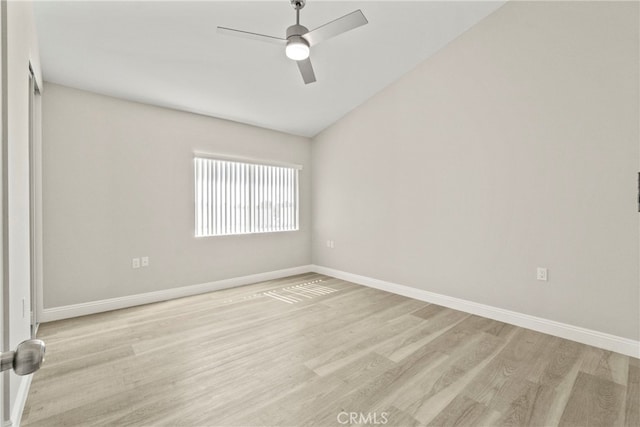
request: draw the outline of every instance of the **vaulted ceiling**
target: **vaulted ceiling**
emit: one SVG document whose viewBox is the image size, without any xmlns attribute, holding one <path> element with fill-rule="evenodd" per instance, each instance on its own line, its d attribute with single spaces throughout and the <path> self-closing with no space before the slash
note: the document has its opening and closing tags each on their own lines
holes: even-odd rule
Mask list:
<svg viewBox="0 0 640 427">
<path fill-rule="evenodd" d="M 295 13 L 288 0 L 272 1 L 104 1 L 41 1 L 34 4 L 44 80 L 68 86 L 122 98 L 226 119 L 303 136 L 314 136 L 435 53 L 461 34 L 501 6 L 505 2 L 461 1 L 380 1 L 360 2 L 309 0 L 301 13 L 301 24 L 312 29 L 360 8 L 370 23 L 315 46 L 310 53 L 318 82 L 305 86 L 294 62 L 285 56 L 284 49 L 276 45 L 218 34 L 215 27 L 222 26 L 282 37 L 287 27 L 295 22 Z"/>
</svg>

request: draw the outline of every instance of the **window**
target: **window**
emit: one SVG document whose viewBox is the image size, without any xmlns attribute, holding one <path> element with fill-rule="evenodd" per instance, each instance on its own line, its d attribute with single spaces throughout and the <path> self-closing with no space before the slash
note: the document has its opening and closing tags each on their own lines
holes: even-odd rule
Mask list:
<svg viewBox="0 0 640 427">
<path fill-rule="evenodd" d="M 298 183 L 299 167 L 287 167 L 243 162 L 213 158 L 195 157 L 195 187 L 196 237 L 214 236 L 298 230 Z"/>
</svg>

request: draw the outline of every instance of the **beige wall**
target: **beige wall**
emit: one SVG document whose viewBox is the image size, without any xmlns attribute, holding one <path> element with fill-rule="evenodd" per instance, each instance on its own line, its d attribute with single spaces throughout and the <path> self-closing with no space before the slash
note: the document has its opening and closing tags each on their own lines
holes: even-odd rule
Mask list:
<svg viewBox="0 0 640 427">
<path fill-rule="evenodd" d="M 313 144 L 313 263 L 633 339 L 639 340 L 639 238 L 636 177 L 639 169 L 639 40 L 638 2 L 510 2 L 434 56 L 315 138 Z M 549 268 L 549 282 L 535 281 L 537 266 Z M 327 239 L 335 240 L 335 249 L 326 248 Z"/>
<path fill-rule="evenodd" d="M 44 259 L 44 307 L 48 308 L 156 291 L 310 264 L 310 143 L 308 139 L 217 119 L 129 102 L 47 83 L 43 95 Z M 303 165 L 300 180 L 300 231 L 194 239 L 193 151 L 199 151 L 289 162 Z M 132 257 L 150 256 L 149 268 L 131 269 Z"/>
</svg>

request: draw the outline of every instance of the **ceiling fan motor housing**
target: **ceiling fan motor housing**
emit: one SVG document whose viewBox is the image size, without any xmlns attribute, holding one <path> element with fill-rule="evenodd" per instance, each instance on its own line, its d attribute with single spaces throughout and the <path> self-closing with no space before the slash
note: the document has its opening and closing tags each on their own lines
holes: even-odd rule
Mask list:
<svg viewBox="0 0 640 427">
<path fill-rule="evenodd" d="M 287 28 L 286 34 L 286 38 L 289 39 L 293 36 L 301 36 L 307 33 L 309 30 L 305 27 L 301 25 L 297 24 L 296 24 Z"/>
</svg>

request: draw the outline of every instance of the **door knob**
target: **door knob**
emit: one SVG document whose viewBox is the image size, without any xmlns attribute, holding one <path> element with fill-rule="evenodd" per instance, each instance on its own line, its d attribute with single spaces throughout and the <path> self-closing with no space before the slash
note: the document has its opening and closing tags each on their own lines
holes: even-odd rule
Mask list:
<svg viewBox="0 0 640 427">
<path fill-rule="evenodd" d="M 4 352 L 0 354 L 0 371 L 4 371 L 8 369 L 13 369 L 17 375 L 28 375 L 38 370 L 44 361 L 45 351 L 45 343 L 41 340 L 35 339 L 31 339 L 22 342 L 17 347 L 15 351 Z"/>
</svg>

